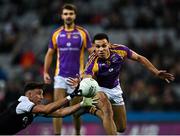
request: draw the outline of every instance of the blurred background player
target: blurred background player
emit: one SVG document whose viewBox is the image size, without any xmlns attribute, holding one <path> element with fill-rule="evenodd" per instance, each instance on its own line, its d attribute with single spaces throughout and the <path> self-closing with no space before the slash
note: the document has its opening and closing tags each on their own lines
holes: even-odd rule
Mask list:
<svg viewBox="0 0 180 136">
<path fill-rule="evenodd" d="M 76 75 L 81 73 L 84 68 L 84 58 L 85 48 L 86 50 L 87 48 L 90 53 L 91 44 L 91 40 L 87 30 L 79 26 L 75 25 L 76 13 L 77 13 L 76 8 L 74 5 L 70 4 L 66 4 L 62 7 L 61 12 L 61 17 L 65 24 L 61 26 L 53 33 L 50 41 L 48 50 L 45 57 L 44 64 L 44 79 L 45 83 L 51 83 L 52 81 L 49 72 L 53 57 L 54 53 L 58 54 L 57 55 L 56 68 L 54 78 L 54 100 L 56 100 L 60 98 L 64 98 L 67 94 L 71 93 L 73 90 L 66 82 L 67 78 L 70 77 L 74 78 Z M 61 134 L 62 123 L 62 119 L 60 118 L 54 118 L 53 121 L 54 134 Z M 75 118 L 74 116 L 74 121 L 76 134 L 80 134 L 80 118 Z M 74 98 L 74 99 L 71 104 L 79 102 L 79 98 Z"/>
<path fill-rule="evenodd" d="M 30 82 L 25 85 L 23 90 L 23 94 L 19 99 L 12 103 L 12 105 L 6 110 L 0 114 L 0 134 L 3 135 L 13 135 L 25 128 L 32 123 L 33 119 L 39 115 L 46 117 L 47 116 L 59 117 L 63 117 L 68 115 L 76 111 L 82 107 L 87 106 L 92 106 L 92 104 L 96 102 L 95 101 L 89 98 L 84 98 L 82 102 L 75 105 L 69 107 L 63 108 L 62 107 L 76 95 L 78 95 L 78 88 L 71 94 L 67 96 L 68 97 L 62 99 L 58 99 L 58 100 L 48 104 L 42 104 L 43 96 L 43 90 L 46 90 L 46 85 L 42 83 L 34 82 Z"/>
<path fill-rule="evenodd" d="M 110 44 L 108 36 L 104 33 L 99 33 L 94 36 L 93 42 L 95 45 L 95 51 L 96 52 L 92 53 L 86 66 L 85 75 L 85 77 L 92 77 L 96 79 L 100 87 L 100 91 L 102 91 L 106 94 L 112 105 L 113 115 L 114 121 L 116 125 L 118 133 L 119 132 L 124 132 L 126 128 L 126 111 L 123 98 L 122 95 L 123 92 L 121 88 L 119 79 L 120 75 L 120 71 L 126 59 L 130 59 L 138 62 L 141 64 L 155 76 L 160 78 L 164 80 L 169 83 L 174 80 L 174 76 L 171 74 L 166 72 L 166 70 L 158 70 L 148 59 L 141 55 L 140 55 L 127 47 L 123 45 L 117 44 Z M 102 115 L 101 111 L 97 111 L 96 114 L 97 115 L 101 117 Z M 101 110 L 101 107 L 97 107 L 100 108 Z M 102 118 L 105 119 L 107 118 Z"/>
</svg>

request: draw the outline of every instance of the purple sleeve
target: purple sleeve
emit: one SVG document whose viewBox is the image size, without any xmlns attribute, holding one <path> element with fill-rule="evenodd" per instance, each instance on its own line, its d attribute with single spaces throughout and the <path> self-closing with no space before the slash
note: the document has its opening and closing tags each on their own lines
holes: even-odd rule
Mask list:
<svg viewBox="0 0 180 136">
<path fill-rule="evenodd" d="M 86 36 L 87 45 L 86 46 L 87 48 L 91 48 L 92 46 L 92 41 L 90 35 L 87 30 L 85 30 Z"/>
<path fill-rule="evenodd" d="M 86 75 L 92 75 L 93 77 L 93 72 L 94 74 L 93 69 L 94 65 L 94 61 L 90 60 L 93 58 L 89 57 L 91 58 L 88 58 L 88 61 L 86 65 L 85 72 Z"/>
<path fill-rule="evenodd" d="M 57 30 L 55 30 L 52 34 L 51 38 L 49 40 L 48 48 L 55 49 L 57 48 L 56 38 L 57 36 L 57 32 L 56 34 Z"/>
<path fill-rule="evenodd" d="M 52 43 L 52 38 L 51 38 L 48 45 L 48 48 L 54 49 L 53 42 Z"/>
<path fill-rule="evenodd" d="M 132 54 L 132 52 L 127 46 L 121 45 L 115 45 L 118 46 L 113 49 L 118 50 L 122 50 L 126 51 L 127 55 L 124 57 L 131 58 Z"/>
<path fill-rule="evenodd" d="M 127 58 L 131 58 L 132 54 L 132 51 L 127 47 L 126 46 Z"/>
</svg>

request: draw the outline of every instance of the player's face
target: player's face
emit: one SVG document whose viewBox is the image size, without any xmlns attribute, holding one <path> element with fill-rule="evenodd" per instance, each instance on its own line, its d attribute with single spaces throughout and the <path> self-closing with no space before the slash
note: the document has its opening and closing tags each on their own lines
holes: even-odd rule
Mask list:
<svg viewBox="0 0 180 136">
<path fill-rule="evenodd" d="M 61 17 L 64 21 L 64 22 L 66 25 L 70 25 L 73 24 L 75 19 L 76 19 L 76 15 L 74 10 L 63 9 Z"/>
<path fill-rule="evenodd" d="M 30 100 L 36 104 L 40 104 L 43 98 L 43 90 L 41 89 L 36 89 L 32 91 L 31 90 Z"/>
<path fill-rule="evenodd" d="M 99 58 L 107 59 L 109 57 L 110 53 L 109 46 L 109 42 L 105 39 L 101 39 L 103 40 L 95 40 L 94 44 L 95 42 L 95 50 Z"/>
</svg>

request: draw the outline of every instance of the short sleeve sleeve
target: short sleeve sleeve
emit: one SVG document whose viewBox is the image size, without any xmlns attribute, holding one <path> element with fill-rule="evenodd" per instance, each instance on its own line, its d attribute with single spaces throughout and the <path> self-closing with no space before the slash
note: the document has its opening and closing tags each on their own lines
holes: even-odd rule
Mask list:
<svg viewBox="0 0 180 136">
<path fill-rule="evenodd" d="M 22 101 L 17 105 L 16 112 L 17 114 L 21 114 L 26 112 L 30 112 L 35 104 L 32 102 L 28 100 L 24 100 Z"/>
<path fill-rule="evenodd" d="M 90 57 L 89 56 L 88 61 L 86 65 L 85 72 L 86 75 L 90 75 L 94 76 L 95 73 L 98 72 L 98 68 L 97 57 L 92 57 L 94 56 Z"/>
<path fill-rule="evenodd" d="M 52 35 L 51 39 L 50 37 L 48 48 L 55 49 L 57 48 L 56 40 L 56 36 L 54 35 Z"/>
<path fill-rule="evenodd" d="M 91 38 L 87 30 L 86 32 L 85 30 L 86 34 L 86 38 L 87 44 L 87 48 L 91 48 L 92 47 L 92 43 Z"/>
</svg>

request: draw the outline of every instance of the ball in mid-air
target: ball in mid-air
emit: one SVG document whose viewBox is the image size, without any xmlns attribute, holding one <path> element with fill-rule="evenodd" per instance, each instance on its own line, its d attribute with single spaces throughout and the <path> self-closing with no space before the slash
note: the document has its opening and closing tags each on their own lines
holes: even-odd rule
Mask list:
<svg viewBox="0 0 180 136">
<path fill-rule="evenodd" d="M 99 90 L 99 86 L 96 80 L 95 80 L 91 78 L 84 78 L 80 83 L 79 89 L 82 91 L 82 96 L 88 97 L 92 97 L 95 96 L 96 92 Z"/>
</svg>

